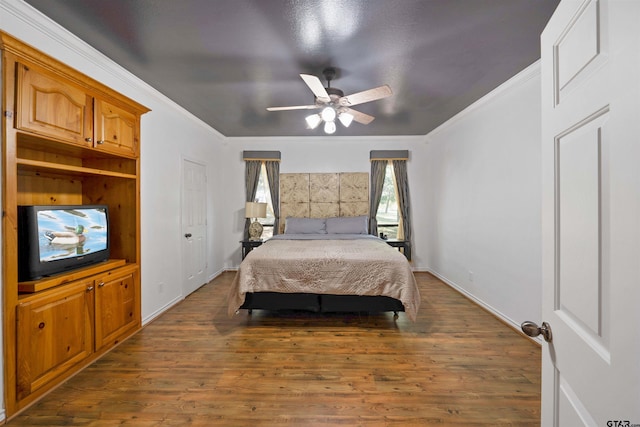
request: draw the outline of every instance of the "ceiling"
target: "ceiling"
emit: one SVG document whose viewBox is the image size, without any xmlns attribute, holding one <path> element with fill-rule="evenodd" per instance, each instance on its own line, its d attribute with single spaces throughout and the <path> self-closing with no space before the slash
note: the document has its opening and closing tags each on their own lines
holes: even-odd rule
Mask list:
<svg viewBox="0 0 640 427">
<path fill-rule="evenodd" d="M 392 97 L 359 105 L 353 108 L 377 118 L 369 124 L 353 123 L 348 129 L 339 125 L 335 135 L 349 136 L 424 135 L 539 59 L 539 36 L 560 0 L 121 0 L 25 0 L 31 5 L 228 137 L 265 136 L 306 136 L 323 135 L 322 127 L 312 130 L 305 127 L 306 110 L 268 112 L 265 107 L 314 104 L 313 94 L 300 77 L 300 73 L 317 75 L 325 83 L 322 72 L 326 66 L 336 67 L 338 76 L 330 85 L 349 94 L 387 84 L 393 89 Z"/>
</svg>

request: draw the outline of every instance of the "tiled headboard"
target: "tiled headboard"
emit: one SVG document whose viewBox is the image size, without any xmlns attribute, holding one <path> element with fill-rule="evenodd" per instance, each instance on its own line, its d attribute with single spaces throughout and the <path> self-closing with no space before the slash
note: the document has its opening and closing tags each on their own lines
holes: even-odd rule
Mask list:
<svg viewBox="0 0 640 427">
<path fill-rule="evenodd" d="M 280 201 L 281 233 L 284 229 L 286 217 L 304 217 L 319 218 L 339 216 L 356 216 L 369 214 L 369 173 L 286 173 L 280 174 Z"/>
</svg>

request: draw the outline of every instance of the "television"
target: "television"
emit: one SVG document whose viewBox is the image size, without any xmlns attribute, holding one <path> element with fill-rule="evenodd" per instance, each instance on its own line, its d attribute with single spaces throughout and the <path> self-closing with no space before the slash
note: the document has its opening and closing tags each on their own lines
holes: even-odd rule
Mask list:
<svg viewBox="0 0 640 427">
<path fill-rule="evenodd" d="M 31 205 L 29 206 L 18 206 L 18 278 L 21 282 L 34 280 L 109 260 L 110 254 L 109 223 L 108 207 L 104 205 Z"/>
</svg>

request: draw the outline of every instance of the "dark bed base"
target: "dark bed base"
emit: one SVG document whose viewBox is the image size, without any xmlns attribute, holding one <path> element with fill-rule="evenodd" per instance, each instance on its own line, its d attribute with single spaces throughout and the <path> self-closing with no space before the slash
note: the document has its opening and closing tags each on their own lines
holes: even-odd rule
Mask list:
<svg viewBox="0 0 640 427">
<path fill-rule="evenodd" d="M 350 312 L 382 312 L 393 311 L 397 317 L 397 312 L 404 312 L 404 306 L 400 301 L 390 297 L 384 296 L 333 295 L 298 293 L 257 292 L 259 293 L 247 293 L 244 304 L 239 308 L 248 310 L 259 309 L 275 311 L 282 310 L 300 310 L 321 313 Z"/>
</svg>

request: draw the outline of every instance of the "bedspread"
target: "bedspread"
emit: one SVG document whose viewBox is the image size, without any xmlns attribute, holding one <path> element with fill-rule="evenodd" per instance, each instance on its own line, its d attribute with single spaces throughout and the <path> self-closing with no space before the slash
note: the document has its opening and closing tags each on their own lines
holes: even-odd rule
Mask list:
<svg viewBox="0 0 640 427">
<path fill-rule="evenodd" d="M 244 302 L 246 293 L 251 292 L 312 293 L 316 294 L 389 296 L 401 301 L 409 318 L 415 320 L 420 302 L 420 296 L 410 264 L 402 254 L 376 237 L 369 239 L 341 240 L 270 240 L 250 252 L 241 264 L 232 284 L 229 296 L 228 314 L 233 316 Z"/>
</svg>

